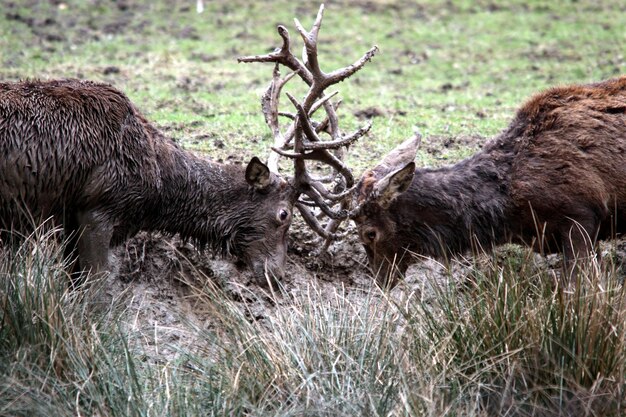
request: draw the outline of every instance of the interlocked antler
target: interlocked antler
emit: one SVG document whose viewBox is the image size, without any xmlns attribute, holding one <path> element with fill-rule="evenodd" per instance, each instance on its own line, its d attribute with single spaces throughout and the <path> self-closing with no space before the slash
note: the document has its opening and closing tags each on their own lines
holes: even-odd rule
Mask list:
<svg viewBox="0 0 626 417">
<path fill-rule="evenodd" d="M 338 92 L 326 95 L 325 90 L 330 86 L 346 79 L 363 67 L 379 49 L 375 45 L 352 65 L 327 73 L 323 72 L 320 68 L 317 55 L 317 42 L 324 9 L 323 3 L 319 10 L 311 31 L 306 31 L 298 20 L 294 19 L 295 25 L 304 42 L 303 62 L 294 56 L 290 49 L 290 39 L 288 30 L 282 24 L 276 28 L 283 41 L 283 45 L 270 54 L 242 57 L 237 62 L 275 62 L 272 81 L 262 98 L 262 111 L 274 137 L 274 145 L 268 161 L 268 167 L 274 172 L 278 172 L 278 160 L 281 155 L 293 159 L 295 173 L 293 185 L 301 196 L 296 205 L 308 225 L 326 240 L 323 250 L 337 237 L 335 233 L 341 221 L 347 218 L 351 202 L 348 197 L 354 184 L 354 177 L 343 161 L 343 149 L 353 143 L 370 130 L 371 123 L 348 135 L 342 135 L 339 128 L 336 111 L 340 104 L 329 102 Z M 279 112 L 278 107 L 281 90 L 296 74 L 310 87 L 301 103 L 288 93 L 285 93 L 296 109 L 296 114 Z M 332 191 L 326 188 L 323 184 L 329 182 L 329 178 L 313 178 L 306 169 L 305 160 L 320 161 L 332 167 L 335 174 L 330 178 L 335 180 L 336 185 Z M 309 207 L 317 207 L 330 219 L 325 228 L 321 225 Z M 284 134 L 280 131 L 278 116 L 285 116 L 293 120 Z M 312 121 L 311 117 L 320 107 L 324 107 L 326 118 L 318 123 Z M 282 79 L 280 73 L 280 64 L 293 71 Z M 330 140 L 324 141 L 318 136 L 322 131 L 330 135 Z M 333 210 L 333 206 L 340 205 L 339 210 Z"/>
</svg>

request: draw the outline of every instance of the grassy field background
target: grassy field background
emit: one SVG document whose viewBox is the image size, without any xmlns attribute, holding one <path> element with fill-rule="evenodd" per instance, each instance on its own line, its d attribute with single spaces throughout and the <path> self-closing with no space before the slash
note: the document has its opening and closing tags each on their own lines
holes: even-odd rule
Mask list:
<svg viewBox="0 0 626 417">
<path fill-rule="evenodd" d="M 420 155 L 425 163 L 436 163 L 428 157 L 455 160 L 480 146 L 483 141 L 474 137 L 492 136 L 505 127 L 515 111 L 531 94 L 549 86 L 602 80 L 625 72 L 626 38 L 624 4 L 619 1 L 520 1 L 498 1 L 328 1 L 319 46 L 322 68 L 330 70 L 352 63 L 373 45 L 378 45 L 381 51 L 359 75 L 339 86 L 344 103 L 340 121 L 347 132 L 359 124 L 357 115 L 374 115 L 372 135 L 353 148 L 351 159 L 358 170 L 419 128 L 425 134 L 425 152 Z M 280 1 L 205 1 L 205 12 L 197 14 L 194 1 L 87 1 L 22 1 L 5 2 L 0 20 L 1 75 L 2 79 L 77 77 L 111 82 L 124 91 L 153 121 L 170 131 L 171 135 L 220 159 L 230 155 L 267 154 L 269 134 L 259 110 L 259 98 L 271 77 L 271 65 L 236 63 L 237 56 L 265 53 L 280 45 L 275 25 L 284 23 L 291 31 L 292 39 L 299 41 L 292 19 L 297 16 L 305 26 L 312 25 L 319 3 Z"/>
<path fill-rule="evenodd" d="M 370 286 L 343 287 L 342 283 L 304 283 L 288 294 L 265 294 L 267 310 L 261 319 L 245 302 L 259 294 L 246 294 L 241 301 L 195 270 L 195 279 L 170 278 L 166 287 L 137 287 L 160 292 L 170 305 L 183 298 L 188 312 L 177 318 L 177 340 L 162 341 L 163 319 L 175 313 L 159 307 L 140 332 L 136 293 L 128 291 L 110 300 L 98 296 L 109 284 L 96 281 L 87 293 L 67 292 L 59 244 L 46 235 L 34 235 L 18 248 L 2 248 L 0 266 L 0 416 L 164 416 L 209 415 L 222 416 L 614 416 L 625 415 L 626 359 L 626 306 L 619 244 L 605 246 L 602 260 L 584 264 L 574 291 L 555 288 L 556 273 L 547 262 L 518 247 L 484 255 L 469 263 L 443 266 L 443 275 L 387 293 Z M 381 50 L 361 72 L 337 87 L 343 100 L 339 124 L 348 132 L 372 118 L 372 132 L 351 148 L 348 162 L 358 174 L 417 128 L 425 135 L 417 163 L 434 166 L 454 162 L 470 154 L 506 126 L 517 108 L 533 93 L 553 85 L 594 82 L 626 73 L 626 5 L 621 1 L 433 1 L 349 0 L 327 1 L 319 48 L 322 69 L 330 70 L 352 63 L 374 44 Z M 311 26 L 319 3 L 286 1 L 204 1 L 205 11 L 196 13 L 196 1 L 5 0 L 0 5 L 0 77 L 3 81 L 73 77 L 110 82 L 126 93 L 153 122 L 185 146 L 234 164 L 268 154 L 270 135 L 260 112 L 260 97 L 271 77 L 271 65 L 237 63 L 238 56 L 265 53 L 280 45 L 275 25 L 283 23 L 300 46 L 292 18 Z M 121 281 L 116 286 L 131 287 L 135 281 Z"/>
</svg>

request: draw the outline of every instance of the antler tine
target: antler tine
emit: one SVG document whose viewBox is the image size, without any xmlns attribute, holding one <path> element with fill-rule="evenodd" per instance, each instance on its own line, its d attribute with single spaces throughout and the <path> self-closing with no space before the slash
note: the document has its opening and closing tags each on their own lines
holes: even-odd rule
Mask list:
<svg viewBox="0 0 626 417">
<path fill-rule="evenodd" d="M 282 25 L 278 25 L 277 30 L 283 41 L 283 45 L 272 52 L 264 55 L 256 55 L 240 57 L 236 60 L 240 63 L 265 62 L 272 62 L 281 64 L 289 68 L 293 71 L 298 73 L 303 80 L 307 85 L 311 85 L 313 76 L 303 63 L 298 60 L 290 51 L 290 37 L 287 28 Z"/>
<path fill-rule="evenodd" d="M 261 100 L 262 106 L 262 111 L 264 115 L 266 123 L 269 126 L 274 138 L 274 147 L 283 148 L 288 141 L 283 135 L 280 130 L 278 119 L 280 113 L 278 109 L 280 93 L 284 85 L 296 75 L 295 71 L 282 78 L 280 76 L 279 64 L 277 62 L 274 68 L 272 81 L 268 87 Z M 271 172 L 278 173 L 278 166 L 279 154 L 271 152 L 268 158 L 268 167 Z"/>
<path fill-rule="evenodd" d="M 295 57 L 291 51 L 291 43 L 288 30 L 280 24 L 277 29 L 283 41 L 281 47 L 268 54 L 243 57 L 239 58 L 238 62 L 275 62 L 275 67 L 272 82 L 262 98 L 263 113 L 274 137 L 274 142 L 268 165 L 271 170 L 277 170 L 279 156 L 293 159 L 295 175 L 291 183 L 301 197 L 295 204 L 307 224 L 325 240 L 323 251 L 338 237 L 336 233 L 341 222 L 349 216 L 352 202 L 349 198 L 353 191 L 355 180 L 350 170 L 343 161 L 343 150 L 370 131 L 371 122 L 348 135 L 341 134 L 336 110 L 341 102 L 331 103 L 337 92 L 326 94 L 325 90 L 330 86 L 346 79 L 362 68 L 378 51 L 376 45 L 351 65 L 328 73 L 321 71 L 318 55 L 318 39 L 324 13 L 324 4 L 319 7 L 315 21 L 308 32 L 298 19 L 294 19 L 295 26 L 302 39 L 304 45 L 302 61 Z M 308 90 L 299 103 L 291 94 L 285 93 L 296 109 L 295 114 L 278 112 L 278 104 L 282 87 L 297 74 L 308 86 Z M 306 161 L 317 161 L 332 168 L 332 175 L 320 178 L 313 175 L 307 171 Z M 327 116 L 319 123 L 312 122 L 312 118 L 316 111 L 323 107 Z M 324 227 L 317 216 L 307 206 L 317 207 L 328 219 Z M 278 116 L 288 116 L 292 121 L 281 134 Z M 294 71 L 285 78 L 280 78 L 279 63 Z M 329 140 L 322 140 L 322 131 L 330 136 Z"/>
<path fill-rule="evenodd" d="M 284 150 L 279 148 L 273 147 L 271 147 L 272 150 L 278 154 L 285 157 L 293 159 L 302 158 L 304 157 L 304 154 L 300 153 L 284 151 Z"/>
<path fill-rule="evenodd" d="M 338 92 L 334 92 L 329 95 L 324 96 L 323 98 L 314 103 L 308 113 L 309 116 L 313 114 L 322 106 L 326 107 L 327 103 L 330 99 L 338 94 Z M 293 138 L 294 134 L 295 124 L 292 124 L 286 132 L 284 142 L 285 146 L 290 143 Z M 325 125 L 329 123 L 331 117 L 327 110 L 328 117 L 321 123 Z M 290 114 L 282 114 L 294 120 L 294 116 Z M 334 114 L 334 109 L 339 106 L 337 105 L 333 107 L 332 104 L 330 106 L 333 111 L 332 113 Z M 293 102 L 293 96 L 290 100 Z M 336 114 L 334 117 L 336 123 Z M 289 92 L 285 94 L 289 96 Z M 319 131 L 322 129 L 318 130 L 315 131 Z M 334 124 L 337 125 L 337 123 Z"/>
<path fill-rule="evenodd" d="M 377 46 L 373 46 L 358 60 L 352 64 L 344 68 L 333 71 L 330 73 L 326 74 L 329 84 L 335 84 L 344 80 L 352 75 L 358 71 L 368 62 L 369 62 L 378 51 L 379 50 Z"/>
<path fill-rule="evenodd" d="M 317 132 L 324 130 L 328 126 L 330 126 L 330 131 L 328 132 L 334 140 L 337 137 L 339 128 L 338 127 L 338 119 L 336 115 L 336 110 L 341 102 L 341 100 L 334 104 L 334 105 L 328 102 L 331 98 L 338 94 L 338 91 L 326 96 L 314 103 L 309 112 L 308 111 L 310 117 L 319 107 L 324 106 L 327 116 L 323 121 L 319 123 L 315 130 Z M 285 145 L 291 143 L 294 133 L 295 124 L 291 124 L 285 134 Z M 287 117 L 294 119 L 293 114 L 283 114 Z"/>
<path fill-rule="evenodd" d="M 324 227 L 323 228 L 315 216 L 306 206 L 299 202 L 295 204 L 308 226 L 312 228 L 316 233 L 327 241 L 331 241 L 336 240 L 337 236 L 335 234 L 327 232 Z"/>
<path fill-rule="evenodd" d="M 341 160 L 328 152 L 328 149 L 336 149 L 344 145 L 339 142 L 346 141 L 347 144 L 351 143 L 367 132 L 371 126 L 371 123 L 365 128 L 360 129 L 357 133 L 347 138 L 348 140 L 329 142 L 322 142 L 313 127 L 306 111 L 300 103 L 290 94 L 285 93 L 297 110 L 299 119 L 299 125 L 310 140 L 304 143 L 301 133 L 296 130 L 296 136 L 300 138 L 299 149 L 295 149 L 295 144 L 294 147 L 295 153 L 298 154 L 297 158 L 322 161 L 331 166 L 345 178 L 347 187 L 351 187 L 354 182 L 353 177 L 349 169 L 345 166 Z M 311 178 L 307 175 L 302 181 L 310 182 Z M 306 150 L 314 151 L 307 154 Z M 330 147 L 325 145 L 330 143 Z M 364 132 L 359 135 L 360 131 Z"/>
<path fill-rule="evenodd" d="M 320 182 L 314 181 L 316 182 L 311 183 L 311 187 L 313 187 L 325 200 L 329 200 L 332 202 L 339 202 L 349 195 L 354 191 L 354 187 L 349 188 L 341 192 L 335 193 L 328 191 Z"/>
<path fill-rule="evenodd" d="M 279 110 L 278 115 L 281 116 L 288 118 L 292 120 L 295 120 L 295 116 L 296 117 L 293 113 L 280 111 Z"/>
<path fill-rule="evenodd" d="M 325 201 L 322 195 L 320 195 L 314 187 L 311 187 L 303 193 L 308 196 L 314 203 L 314 205 L 320 209 L 325 215 L 332 219 L 342 220 L 348 218 L 349 212 L 346 210 L 341 209 L 337 211 L 333 210 L 329 204 Z"/>
<path fill-rule="evenodd" d="M 372 125 L 371 120 L 367 125 L 363 126 L 353 133 L 338 140 L 333 141 L 317 142 L 310 142 L 305 144 L 304 148 L 305 150 L 326 149 L 336 149 L 350 145 L 356 141 L 361 137 L 368 133 Z M 314 129 L 310 125 L 305 129 L 305 133 L 309 136 L 307 129 L 308 128 L 312 129 L 311 134 L 315 134 L 317 136 Z"/>
<path fill-rule="evenodd" d="M 324 131 L 333 137 L 332 132 L 333 134 L 332 127 L 329 128 L 330 124 L 330 119 L 328 115 L 327 113 L 327 115 L 322 121 L 318 123 L 314 126 L 317 133 Z M 342 102 L 341 100 L 336 101 L 338 102 L 332 103 L 333 108 L 333 112 L 336 116 L 336 111 L 337 111 Z M 313 112 L 311 111 L 308 113 L 310 114 Z"/>
<path fill-rule="evenodd" d="M 354 183 L 352 174 L 342 161 L 324 149 L 316 149 L 308 153 L 298 152 L 289 152 L 273 147 L 272 149 L 276 152 L 285 157 L 297 160 L 313 160 L 322 162 L 332 167 L 340 174 L 344 177 L 351 178 L 351 183 Z"/>
<path fill-rule="evenodd" d="M 314 23 L 310 32 L 306 31 L 297 18 L 294 18 L 295 25 L 303 40 L 305 53 L 307 58 L 306 63 L 314 78 L 324 75 L 319 66 L 317 55 L 317 40 L 323 16 L 324 4 L 321 4 Z"/>
<path fill-rule="evenodd" d="M 325 106 L 327 102 L 338 94 L 338 91 L 336 91 L 332 93 L 323 97 L 319 100 L 314 103 L 308 113 L 309 116 L 312 116 L 321 106 Z"/>
</svg>

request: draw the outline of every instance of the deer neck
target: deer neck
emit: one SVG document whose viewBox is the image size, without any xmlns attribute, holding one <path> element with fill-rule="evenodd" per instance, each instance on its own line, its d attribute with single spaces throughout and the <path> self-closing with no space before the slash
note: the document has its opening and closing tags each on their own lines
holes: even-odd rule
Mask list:
<svg viewBox="0 0 626 417">
<path fill-rule="evenodd" d="M 247 207 L 242 201 L 252 192 L 245 181 L 244 170 L 239 166 L 219 164 L 175 147 L 160 156 L 161 180 L 157 192 L 158 205 L 152 211 L 147 228 L 173 234 L 177 233 L 184 239 L 190 239 L 201 246 L 210 246 L 213 251 L 226 255 L 236 252 L 233 247 L 235 234 L 239 223 L 244 220 Z"/>
<path fill-rule="evenodd" d="M 486 248 L 492 245 L 503 243 L 509 236 L 508 230 L 510 225 L 505 222 L 506 214 L 509 209 L 509 185 L 510 155 L 487 148 L 473 156 L 454 165 L 437 169 L 417 170 L 412 184 L 400 204 L 414 205 L 410 208 L 417 216 L 400 216 L 406 218 L 414 218 L 420 225 L 400 225 L 408 230 L 427 230 L 430 235 L 421 238 L 421 242 L 429 242 L 427 248 L 421 248 L 422 253 L 427 252 L 432 256 L 439 257 L 446 254 L 462 253 L 468 251 L 477 243 Z"/>
</svg>

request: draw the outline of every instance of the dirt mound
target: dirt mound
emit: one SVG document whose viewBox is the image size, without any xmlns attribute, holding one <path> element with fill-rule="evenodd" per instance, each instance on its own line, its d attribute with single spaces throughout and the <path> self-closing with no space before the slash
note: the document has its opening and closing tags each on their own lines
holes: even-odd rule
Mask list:
<svg viewBox="0 0 626 417">
<path fill-rule="evenodd" d="M 130 330 L 143 338 L 146 359 L 151 361 L 170 360 L 182 351 L 181 347 L 193 345 L 196 335 L 189 333 L 191 322 L 196 329 L 212 325 L 211 312 L 206 311 L 195 295 L 194 289 L 215 286 L 245 311 L 250 320 L 265 320 L 282 301 L 271 295 L 268 287 L 257 282 L 252 273 L 246 268 L 230 259 L 222 259 L 204 251 L 197 250 L 191 243 L 182 241 L 178 238 L 142 232 L 115 250 L 117 273 L 107 279 L 104 289 L 104 296 L 107 300 L 123 298 L 126 309 L 122 318 Z M 331 245 L 327 254 L 317 256 L 320 245 L 319 238 L 296 217 L 290 231 L 289 254 L 285 277 L 280 283 L 282 293 L 295 296 L 312 283 L 330 296 L 338 286 L 353 288 L 356 293 L 374 285 L 366 266 L 366 257 L 351 224 L 342 240 Z"/>
</svg>

